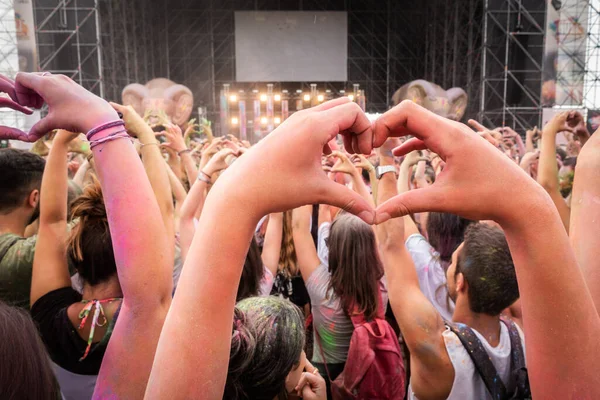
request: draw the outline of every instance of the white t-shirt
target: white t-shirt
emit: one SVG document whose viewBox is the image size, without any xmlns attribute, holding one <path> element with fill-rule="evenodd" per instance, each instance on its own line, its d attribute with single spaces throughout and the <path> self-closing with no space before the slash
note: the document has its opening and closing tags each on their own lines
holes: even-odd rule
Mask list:
<svg viewBox="0 0 600 400">
<path fill-rule="evenodd" d="M 453 385 L 448 400 L 494 400 L 488 391 L 482 379 L 476 369 L 468 353 L 455 333 L 447 328 L 443 335 L 445 346 L 455 371 L 455 375 Z M 508 329 L 505 324 L 499 321 L 501 331 L 499 344 L 495 347 L 491 346 L 480 333 L 473 329 L 474 332 L 481 342 L 509 393 L 514 391 L 516 387 L 516 382 L 511 377 L 511 344 Z M 523 348 L 524 358 L 526 353 L 524 337 L 523 333 L 517 325 Z M 408 396 L 408 400 L 419 400 L 412 391 L 412 387 L 409 387 Z"/>
<path fill-rule="evenodd" d="M 440 262 L 439 254 L 421 234 L 413 234 L 406 239 L 406 246 L 414 262 L 421 290 L 425 296 L 434 306 L 445 321 L 452 321 L 455 305 L 448 295 L 446 275 L 444 270 Z"/>
<path fill-rule="evenodd" d="M 322 264 L 328 265 L 329 250 L 327 245 L 326 240 L 329 237 L 331 224 L 330 222 L 325 222 L 320 225 L 318 229 L 317 244 L 317 253 L 320 260 Z"/>
</svg>

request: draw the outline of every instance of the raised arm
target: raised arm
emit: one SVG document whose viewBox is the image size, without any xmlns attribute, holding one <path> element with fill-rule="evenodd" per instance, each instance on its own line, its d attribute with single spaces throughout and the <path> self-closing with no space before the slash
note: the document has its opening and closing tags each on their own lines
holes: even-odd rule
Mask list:
<svg viewBox="0 0 600 400">
<path fill-rule="evenodd" d="M 170 124 L 166 126 L 166 130 L 164 133 L 168 141 L 165 144 L 173 149 L 177 154 L 183 166 L 190 185 L 196 180 L 198 172 L 195 162 L 191 154 L 192 150 L 187 147 L 181 130 L 178 125 Z"/>
<path fill-rule="evenodd" d="M 570 232 L 571 245 L 595 303 L 596 309 L 600 311 L 600 200 L 600 181 L 599 177 L 600 167 L 600 135 L 597 131 L 587 142 L 582 149 L 577 160 L 573 189 Z"/>
<path fill-rule="evenodd" d="M 156 344 L 169 305 L 172 282 L 171 277 L 173 259 L 168 256 L 169 243 L 157 203 L 134 146 L 123 131 L 123 125 L 101 128 L 108 123 L 119 121 L 117 113 L 108 103 L 82 88 L 66 76 L 43 75 L 18 73 L 15 89 L 21 104 L 40 107 L 45 100 L 49 107 L 49 114 L 33 126 L 30 135 L 37 136 L 54 128 L 62 127 L 77 132 L 87 132 L 95 128 L 100 128 L 93 138 L 95 145 L 93 149 L 98 174 L 102 185 L 120 284 L 124 295 L 120 313 L 105 354 L 95 389 L 95 397 L 140 398 L 145 388 Z M 136 184 L 135 191 L 130 189 L 132 181 Z M 80 112 L 83 103 L 87 112 Z M 134 336 L 130 332 L 144 332 Z"/>
<path fill-rule="evenodd" d="M 414 263 L 405 245 L 404 218 L 411 218 L 407 216 L 401 218 L 393 219 L 377 226 L 377 237 L 387 280 L 390 303 L 406 344 L 410 351 L 411 373 L 411 387 L 418 398 L 445 398 L 449 395 L 453 385 L 454 371 L 446 350 L 442 334 L 445 326 L 441 316 L 421 291 Z M 379 183 L 378 204 L 382 204 L 397 195 L 395 174 L 388 173 L 382 176 Z"/>
<path fill-rule="evenodd" d="M 566 122 L 569 116 L 569 112 L 564 112 L 557 115 L 544 127 L 541 142 L 537 180 L 550 196 L 555 206 L 558 211 L 564 226 L 567 231 L 569 230 L 569 223 L 570 209 L 560 193 L 558 177 L 558 169 L 556 155 L 556 136 L 558 132 L 570 129 Z"/>
<path fill-rule="evenodd" d="M 353 190 L 362 196 L 371 206 L 375 205 L 373 198 L 363 180 L 362 176 L 347 155 L 337 150 L 332 152 L 333 157 L 337 158 L 337 161 L 332 168 L 331 171 L 337 173 L 343 173 L 350 176 Z"/>
<path fill-rule="evenodd" d="M 372 143 L 370 124 L 358 106 L 344 98 L 296 113 L 234 163 L 217 181 L 207 197 L 194 239 L 184 266 L 177 290 L 162 333 L 147 391 L 145 397 L 161 399 L 167 397 L 172 400 L 196 398 L 222 399 L 229 358 L 234 304 L 242 269 L 252 235 L 260 218 L 267 214 L 292 209 L 306 204 L 329 203 L 343 207 L 369 221 L 374 218 L 374 213 L 365 200 L 345 187 L 331 182 L 322 170 L 320 156 L 324 145 L 339 133 L 361 132 L 356 141 L 365 152 L 370 152 Z"/>
<path fill-rule="evenodd" d="M 265 235 L 262 253 L 262 259 L 263 263 L 269 270 L 274 277 L 277 273 L 283 233 L 283 213 L 274 213 L 270 214 L 267 229 Z"/>
<path fill-rule="evenodd" d="M 67 208 L 68 186 L 67 165 L 68 143 L 78 135 L 67 131 L 59 130 L 54 139 L 53 145 L 48 156 L 44 172 L 40 194 L 40 211 L 38 237 L 34 256 L 30 297 L 30 304 L 33 305 L 39 298 L 52 291 L 60 288 L 72 286 L 67 264 L 66 251 L 66 242 L 68 237 L 67 224 Z"/>
<path fill-rule="evenodd" d="M 374 128 L 374 146 L 379 145 L 386 137 L 412 134 L 417 137 L 409 140 L 396 150 L 397 155 L 405 154 L 411 150 L 429 148 L 441 156 L 448 164 L 432 186 L 402 194 L 379 206 L 377 213 L 379 223 L 391 217 L 426 210 L 452 213 L 474 220 L 493 219 L 503 227 L 510 248 L 518 279 L 525 331 L 527 365 L 533 398 L 575 398 L 584 393 L 587 398 L 600 398 L 600 379 L 596 372 L 600 367 L 600 344 L 595 338 L 600 326 L 599 317 L 559 216 L 547 193 L 528 177 L 517 165 L 464 125 L 444 119 L 411 102 L 403 102 L 380 118 Z"/>
<path fill-rule="evenodd" d="M 293 233 L 294 245 L 298 262 L 298 267 L 305 282 L 317 268 L 320 264 L 318 253 L 311 235 L 310 224 L 312 216 L 312 204 L 297 208 L 293 212 Z"/>
<path fill-rule="evenodd" d="M 226 157 L 234 155 L 234 151 L 230 149 L 222 149 L 214 156 L 211 159 L 198 175 L 198 179 L 193 184 L 182 206 L 181 210 L 179 230 L 180 234 L 181 257 L 184 263 L 196 230 L 194 220 L 196 215 L 200 216 L 204 205 L 208 183 L 212 181 L 212 175 L 227 168 Z"/>
<path fill-rule="evenodd" d="M 363 171 L 367 171 L 369 176 L 369 180 L 371 187 L 372 198 L 375 203 L 377 198 L 378 181 L 376 172 L 375 168 L 371 163 L 364 155 L 360 154 L 353 154 L 351 160 L 355 166 L 363 170 Z"/>
<path fill-rule="evenodd" d="M 123 115 L 125 126 L 129 134 L 138 138 L 140 142 L 140 149 L 143 165 L 159 206 L 168 237 L 171 238 L 172 246 L 171 255 L 174 251 L 174 212 L 172 198 L 172 193 L 167 170 L 168 166 L 165 163 L 160 150 L 159 145 L 154 133 L 148 124 L 135 111 L 130 105 L 126 107 L 115 103 L 110 103 L 112 107 Z"/>
</svg>

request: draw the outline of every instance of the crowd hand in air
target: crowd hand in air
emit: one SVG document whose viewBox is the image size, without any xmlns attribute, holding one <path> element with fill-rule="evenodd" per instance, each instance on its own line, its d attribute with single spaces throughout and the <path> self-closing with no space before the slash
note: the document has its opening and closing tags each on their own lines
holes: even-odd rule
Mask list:
<svg viewBox="0 0 600 400">
<path fill-rule="evenodd" d="M 374 171 L 375 167 L 371 163 L 364 155 L 360 154 L 355 154 L 351 156 L 351 160 L 355 167 L 360 168 L 369 172 L 370 172 Z"/>
<path fill-rule="evenodd" d="M 135 111 L 131 105 L 126 106 L 113 102 L 108 103 L 118 112 L 121 113 L 127 131 L 130 136 L 137 137 L 142 143 L 146 143 L 154 139 L 155 134 L 150 127 L 139 114 Z"/>
<path fill-rule="evenodd" d="M 329 156 L 333 159 L 337 159 L 337 160 L 331 169 L 332 172 L 341 173 L 352 175 L 357 173 L 357 170 L 354 165 L 348 157 L 348 156 L 340 151 L 337 150 L 332 152 L 333 153 Z"/>
<path fill-rule="evenodd" d="M 539 160 L 540 152 L 540 150 L 534 150 L 536 151 L 526 153 L 523 157 L 520 163 L 521 168 L 525 170 L 525 171 L 529 173 L 531 165 Z"/>
<path fill-rule="evenodd" d="M 183 136 L 180 127 L 171 123 L 169 123 L 164 125 L 166 129 L 158 134 L 165 135 L 166 141 L 162 145 L 169 147 L 179 155 L 182 151 L 188 150 Z"/>
<path fill-rule="evenodd" d="M 215 173 L 219 172 L 229 167 L 232 161 L 228 162 L 228 158 L 234 157 L 238 157 L 241 153 L 237 153 L 233 150 L 229 148 L 224 148 L 220 150 L 213 156 L 202 170 L 206 175 L 211 176 Z"/>
<path fill-rule="evenodd" d="M 502 134 L 497 130 L 492 130 L 488 129 L 478 122 L 472 119 L 468 119 L 468 125 L 474 129 L 478 134 L 490 143 L 495 147 L 503 151 L 503 145 Z"/>
</svg>

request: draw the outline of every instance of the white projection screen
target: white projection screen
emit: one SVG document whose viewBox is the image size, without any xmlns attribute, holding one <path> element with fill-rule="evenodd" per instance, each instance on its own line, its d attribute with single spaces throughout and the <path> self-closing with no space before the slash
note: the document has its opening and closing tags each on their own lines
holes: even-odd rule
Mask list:
<svg viewBox="0 0 600 400">
<path fill-rule="evenodd" d="M 252 11 L 248 12 L 236 11 L 235 19 L 236 80 L 240 82 L 306 82 L 347 81 L 347 12 L 318 12 L 300 11 L 294 12 L 272 11 Z"/>
</svg>

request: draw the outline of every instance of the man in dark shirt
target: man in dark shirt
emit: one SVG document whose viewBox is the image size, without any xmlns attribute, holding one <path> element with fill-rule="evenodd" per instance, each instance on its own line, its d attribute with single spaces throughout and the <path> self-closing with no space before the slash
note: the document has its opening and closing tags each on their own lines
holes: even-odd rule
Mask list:
<svg viewBox="0 0 600 400">
<path fill-rule="evenodd" d="M 14 149 L 0 149 L 0 299 L 10 305 L 29 309 L 29 298 L 36 236 L 24 239 L 25 228 L 38 218 L 39 212 L 39 195 L 45 163 L 44 159 L 30 152 Z"/>
</svg>

